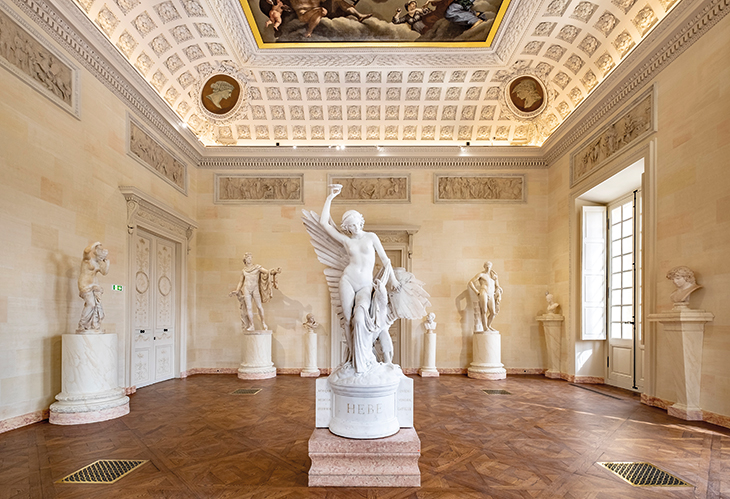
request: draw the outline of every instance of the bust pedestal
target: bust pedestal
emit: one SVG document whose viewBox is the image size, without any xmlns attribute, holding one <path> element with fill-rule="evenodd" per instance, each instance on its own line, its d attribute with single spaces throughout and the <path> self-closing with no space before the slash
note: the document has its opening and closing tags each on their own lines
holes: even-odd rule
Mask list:
<svg viewBox="0 0 730 499">
<path fill-rule="evenodd" d="M 675 305 L 674 309 L 670 312 L 654 314 L 648 316 L 649 321 L 661 323 L 663 327 L 664 337 L 668 347 L 671 365 L 674 366 L 673 373 L 677 402 L 668 408 L 668 414 L 686 420 L 702 420 L 702 410 L 700 406 L 700 388 L 704 330 L 705 323 L 712 321 L 715 317 L 712 313 L 701 310 L 690 310 L 689 308 Z"/>
<path fill-rule="evenodd" d="M 313 332 L 307 332 L 304 336 L 305 343 L 304 356 L 305 366 L 299 375 L 302 377 L 319 377 L 320 371 L 317 366 L 317 335 Z"/>
<path fill-rule="evenodd" d="M 422 377 L 438 377 L 439 373 L 436 367 L 436 335 L 435 331 L 427 331 L 424 335 L 424 361 L 423 365 L 419 370 L 419 375 Z"/>
<path fill-rule="evenodd" d="M 506 372 L 501 361 L 501 336 L 498 330 L 492 331 L 484 331 L 474 332 L 473 337 L 473 361 L 468 369 L 468 377 L 478 379 L 497 380 L 506 379 Z"/>
<path fill-rule="evenodd" d="M 253 379 L 262 379 L 271 378 L 276 376 L 276 369 L 271 359 L 272 353 L 272 331 L 268 330 L 256 330 L 254 331 L 243 331 L 242 350 L 242 354 L 243 360 L 238 370 L 238 378 L 246 380 Z"/>
<path fill-rule="evenodd" d="M 549 378 L 560 378 L 561 333 L 561 329 L 564 318 L 562 315 L 554 314 L 542 314 L 535 319 L 542 324 L 545 336 L 547 349 L 547 369 L 544 375 Z"/>
<path fill-rule="evenodd" d="M 118 386 L 117 357 L 117 335 L 100 331 L 83 334 L 62 334 L 62 391 L 56 397 L 57 401 L 50 406 L 49 422 L 53 424 L 66 425 L 93 423 L 116 418 L 129 413 L 129 398 L 125 394 L 125 390 Z"/>
</svg>

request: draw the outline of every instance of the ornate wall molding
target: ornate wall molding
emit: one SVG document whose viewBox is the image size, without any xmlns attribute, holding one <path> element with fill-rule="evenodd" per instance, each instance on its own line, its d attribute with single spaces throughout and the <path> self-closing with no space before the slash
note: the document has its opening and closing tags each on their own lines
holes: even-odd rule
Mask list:
<svg viewBox="0 0 730 499">
<path fill-rule="evenodd" d="M 646 57 L 644 63 L 633 63 L 629 60 L 623 63 L 628 68 L 639 66 L 621 81 L 613 83 L 612 76 L 617 79 L 622 76 L 617 72 L 609 76 L 603 85 L 617 89 L 591 107 L 589 113 L 573 113 L 561 126 L 568 126 L 569 133 L 552 144 L 549 138 L 544 146 L 547 150 L 544 156 L 547 164 L 551 165 L 579 142 L 613 111 L 643 90 L 646 85 L 679 56 L 729 13 L 730 0 L 706 0 L 695 16 L 667 39 L 655 42 L 659 47 L 650 55 Z M 657 30 L 651 34 L 645 46 L 651 45 L 652 40 L 664 36 L 665 32 L 675 19 L 681 19 L 689 8 L 696 6 L 696 2 L 683 2 L 669 14 L 663 23 L 664 29 Z M 599 98 L 597 94 L 592 94 L 583 104 L 589 103 L 594 98 Z M 641 57 L 640 53 L 634 52 L 627 57 Z"/>
<path fill-rule="evenodd" d="M 209 169 L 294 170 L 311 170 L 326 169 L 348 170 L 439 169 L 543 169 L 548 167 L 541 158 L 503 158 L 461 157 L 445 158 L 429 157 L 418 158 L 410 157 L 348 157 L 338 158 L 332 157 L 310 158 L 264 157 L 238 158 L 211 157 L 202 159 L 198 164 L 198 168 Z"/>
<path fill-rule="evenodd" d="M 127 154 L 145 167 L 152 171 L 185 195 L 187 195 L 187 166 L 142 127 L 132 116 L 127 114 Z"/>
<path fill-rule="evenodd" d="M 657 131 L 657 123 L 654 86 L 650 91 L 641 96 L 631 107 L 618 118 L 606 125 L 598 132 L 571 154 L 570 162 L 571 180 L 571 187 L 601 168 L 608 159 L 631 144 L 639 141 L 650 134 Z"/>
<path fill-rule="evenodd" d="M 527 202 L 525 175 L 506 174 L 502 175 L 482 175 L 478 174 L 452 175 L 434 174 L 434 203 L 465 203 L 484 202 L 507 203 L 523 203 Z"/>
<path fill-rule="evenodd" d="M 214 204 L 221 204 L 304 204 L 303 193 L 303 174 L 295 175 L 271 175 L 263 176 L 239 174 L 216 174 L 214 181 Z"/>
<path fill-rule="evenodd" d="M 45 0 L 12 0 L 17 6 L 88 70 L 95 77 L 164 137 L 192 162 L 196 162 L 201 156 L 190 144 L 148 100 L 105 58 L 82 36 L 78 32 L 54 6 Z M 83 22 L 88 20 L 79 15 L 76 21 Z M 137 85 L 142 86 L 148 85 L 141 78 Z M 89 24 L 88 29 L 93 33 L 97 28 Z M 71 4 L 72 9 L 79 9 L 75 4 Z M 95 43 L 101 43 L 101 37 Z"/>
<path fill-rule="evenodd" d="M 132 186 L 120 186 L 119 188 L 127 203 L 127 225 L 128 231 L 131 235 L 140 223 L 158 232 L 162 235 L 177 240 L 187 240 L 187 251 L 190 252 L 190 243 L 197 225 L 194 221 L 170 207 Z"/>
<path fill-rule="evenodd" d="M 339 184 L 343 186 L 340 195 L 334 199 L 333 203 L 363 202 L 370 203 L 410 203 L 410 175 L 392 175 L 384 176 L 376 174 L 359 174 L 353 175 L 332 174 L 328 176 L 328 184 Z"/>
<path fill-rule="evenodd" d="M 67 57 L 50 44 L 22 18 L 4 4 L 0 2 L 0 64 L 65 111 L 80 119 L 79 98 L 79 75 L 78 70 Z"/>
</svg>

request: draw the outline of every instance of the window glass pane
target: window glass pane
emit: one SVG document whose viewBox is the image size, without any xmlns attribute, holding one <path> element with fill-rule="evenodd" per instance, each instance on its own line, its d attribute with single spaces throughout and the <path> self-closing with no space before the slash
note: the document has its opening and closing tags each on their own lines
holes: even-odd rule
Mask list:
<svg viewBox="0 0 730 499">
<path fill-rule="evenodd" d="M 611 210 L 611 214 L 610 217 L 613 224 L 622 220 L 622 208 L 623 207 L 619 206 Z"/>
<path fill-rule="evenodd" d="M 622 223 L 623 229 L 622 228 L 622 233 L 623 237 L 631 236 L 633 233 L 633 221 L 629 220 Z"/>
<path fill-rule="evenodd" d="M 616 273 L 611 276 L 611 285 L 612 289 L 619 289 L 622 287 L 621 284 L 621 280 L 622 274 L 620 273 Z"/>
<path fill-rule="evenodd" d="M 622 270 L 627 271 L 632 269 L 633 262 L 633 258 L 631 254 L 627 255 L 622 256 L 623 261 Z"/>
<path fill-rule="evenodd" d="M 625 305 L 632 304 L 633 302 L 633 289 L 631 288 L 626 288 L 628 289 L 623 289 L 621 293 L 622 297 L 621 296 L 622 304 Z"/>
<path fill-rule="evenodd" d="M 631 253 L 633 250 L 633 237 L 627 237 L 622 240 L 622 253 L 626 253 L 624 254 Z"/>
<path fill-rule="evenodd" d="M 619 256 L 612 258 L 611 265 L 611 271 L 614 272 L 619 272 L 622 270 L 621 265 L 621 258 L 622 257 Z"/>
<path fill-rule="evenodd" d="M 633 325 L 631 324 L 622 324 L 622 333 L 621 337 L 624 339 L 631 339 L 633 335 Z"/>
<path fill-rule="evenodd" d="M 630 271 L 626 271 L 622 273 L 622 287 L 631 287 L 633 284 L 633 278 L 632 274 L 634 274 Z"/>
<path fill-rule="evenodd" d="M 633 307 L 631 306 L 623 306 L 622 309 L 622 321 L 626 322 L 627 321 L 633 321 Z"/>
<path fill-rule="evenodd" d="M 622 335 L 622 324 L 618 323 L 611 323 L 611 328 L 610 330 L 611 338 L 615 338 L 620 339 Z"/>
<path fill-rule="evenodd" d="M 622 240 L 616 240 L 611 243 L 611 255 L 613 256 L 621 254 L 622 242 Z"/>
<path fill-rule="evenodd" d="M 622 238 L 621 237 L 621 224 L 611 225 L 611 241 Z"/>
<path fill-rule="evenodd" d="M 614 322 L 621 322 L 621 306 L 611 307 L 611 321 Z"/>
<path fill-rule="evenodd" d="M 632 218 L 633 214 L 633 201 L 632 201 L 623 205 L 623 220 L 627 220 L 631 218 Z"/>
</svg>

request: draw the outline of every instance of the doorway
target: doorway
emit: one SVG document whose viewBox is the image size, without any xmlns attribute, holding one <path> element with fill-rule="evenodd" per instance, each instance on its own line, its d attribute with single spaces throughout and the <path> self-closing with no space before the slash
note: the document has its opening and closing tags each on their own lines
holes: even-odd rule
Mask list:
<svg viewBox="0 0 730 499">
<path fill-rule="evenodd" d="M 176 324 L 177 310 L 177 258 L 176 243 L 138 228 L 133 236 L 134 266 L 132 364 L 132 384 L 138 388 L 169 379 L 174 378 L 175 354 L 175 339 L 178 328 Z"/>
</svg>

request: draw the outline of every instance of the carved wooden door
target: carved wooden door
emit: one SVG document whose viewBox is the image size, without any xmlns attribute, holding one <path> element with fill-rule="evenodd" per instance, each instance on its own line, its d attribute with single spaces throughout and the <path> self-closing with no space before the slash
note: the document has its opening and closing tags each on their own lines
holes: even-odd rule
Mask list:
<svg viewBox="0 0 730 499">
<path fill-rule="evenodd" d="M 132 384 L 139 387 L 172 378 L 174 374 L 175 307 L 176 278 L 175 273 L 175 243 L 140 230 L 135 234 L 134 255 L 135 284 L 134 295 L 132 370 Z"/>
</svg>

